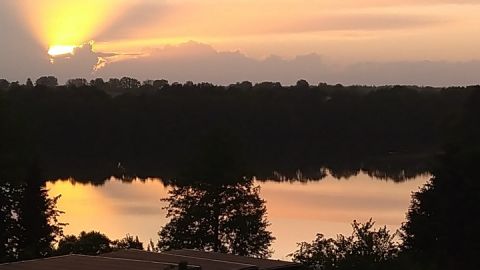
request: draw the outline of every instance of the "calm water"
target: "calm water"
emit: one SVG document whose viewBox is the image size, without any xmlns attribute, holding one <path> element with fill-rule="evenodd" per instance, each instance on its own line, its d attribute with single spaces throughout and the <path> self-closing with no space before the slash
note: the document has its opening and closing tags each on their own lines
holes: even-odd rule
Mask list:
<svg viewBox="0 0 480 270">
<path fill-rule="evenodd" d="M 313 240 L 318 232 L 330 237 L 340 233 L 347 234 L 351 232 L 350 224 L 353 220 L 365 221 L 372 217 L 380 225 L 386 225 L 392 230 L 396 230 L 405 219 L 405 214 L 410 202 L 410 195 L 428 180 L 428 175 L 401 183 L 374 179 L 364 174 L 360 174 L 347 180 L 339 180 L 329 176 L 320 181 L 304 183 L 296 182 L 257 182 L 261 187 L 261 195 L 266 201 L 271 230 L 276 239 L 272 247 L 274 251 L 273 257 L 279 259 L 289 259 L 287 255 L 295 250 L 297 242 Z M 112 179 L 102 186 L 75 183 L 71 181 L 59 181 L 47 183 L 50 196 L 62 195 L 57 207 L 65 212 L 60 221 L 70 223 L 65 229 L 65 234 L 77 234 L 83 230 L 94 230 L 103 232 L 112 239 L 122 238 L 127 234 L 138 235 L 141 241 L 147 242 L 151 238 L 155 243 L 158 239 L 157 232 L 168 221 L 165 217 L 166 211 L 161 208 L 166 205 L 159 200 L 167 196 L 168 188 L 160 181 L 152 179 L 127 183 Z"/>
</svg>

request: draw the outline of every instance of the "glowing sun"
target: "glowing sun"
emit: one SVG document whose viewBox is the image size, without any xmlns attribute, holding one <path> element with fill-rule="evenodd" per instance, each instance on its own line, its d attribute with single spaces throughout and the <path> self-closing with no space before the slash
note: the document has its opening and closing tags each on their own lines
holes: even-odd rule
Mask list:
<svg viewBox="0 0 480 270">
<path fill-rule="evenodd" d="M 15 5 L 19 13 L 24 16 L 32 31 L 37 37 L 41 44 L 48 48 L 49 55 L 53 56 L 73 53 L 75 47 L 79 46 L 93 39 L 103 31 L 121 15 L 128 6 L 129 0 L 84 0 L 80 1 L 76 0 L 15 0 Z"/>
<path fill-rule="evenodd" d="M 53 45 L 55 46 L 51 46 L 48 51 L 48 54 L 53 57 L 62 55 L 73 54 L 75 49 L 78 46 L 70 45 Z"/>
</svg>

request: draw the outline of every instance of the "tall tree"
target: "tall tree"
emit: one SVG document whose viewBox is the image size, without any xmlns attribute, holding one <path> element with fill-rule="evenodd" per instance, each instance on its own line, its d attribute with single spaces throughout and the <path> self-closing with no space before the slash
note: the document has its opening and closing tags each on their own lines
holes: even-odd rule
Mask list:
<svg viewBox="0 0 480 270">
<path fill-rule="evenodd" d="M 15 248 L 13 244 L 16 224 L 15 213 L 16 208 L 18 204 L 15 199 L 17 190 L 15 186 L 11 184 L 1 182 L 0 185 L 0 263 L 9 261 L 15 258 L 14 254 Z"/>
<path fill-rule="evenodd" d="M 239 183 L 224 185 L 200 184 L 193 186 L 183 186 L 175 187 L 169 192 L 171 196 L 163 200 L 168 203 L 167 210 L 167 217 L 171 218 L 170 222 L 164 226 L 159 233 L 160 239 L 158 243 L 158 249 L 165 250 L 188 248 L 227 253 L 245 256 L 260 257 L 268 257 L 271 252 L 269 248 L 274 238 L 267 228 L 269 224 L 266 218 L 266 210 L 265 201 L 259 197 L 259 187 L 254 187 L 252 180 Z"/>
<path fill-rule="evenodd" d="M 56 208 L 56 204 L 59 197 L 49 198 L 47 189 L 37 166 L 33 166 L 30 171 L 25 183 L 22 187 L 17 211 L 18 221 L 17 242 L 16 251 L 18 255 L 18 259 L 30 259 L 43 257 L 47 257 L 53 253 L 53 247 L 57 237 L 63 235 L 63 226 L 66 225 L 58 222 L 58 217 L 62 212 Z"/>
<path fill-rule="evenodd" d="M 28 78 L 25 85 L 27 88 L 33 88 L 34 86 L 32 80 L 29 78 Z"/>
<path fill-rule="evenodd" d="M 440 159 L 431 179 L 421 190 L 413 194 L 410 208 L 407 214 L 407 221 L 403 226 L 403 238 L 406 254 L 413 256 L 413 259 L 422 263 L 425 269 L 429 267 L 433 269 L 479 269 L 480 265 L 478 258 L 480 251 L 480 235 L 478 231 L 480 224 L 480 184 L 478 173 L 480 158 L 480 90 L 478 90 L 471 95 L 465 108 L 465 113 L 460 122 L 455 128 L 455 137 L 449 143 Z"/>
</svg>

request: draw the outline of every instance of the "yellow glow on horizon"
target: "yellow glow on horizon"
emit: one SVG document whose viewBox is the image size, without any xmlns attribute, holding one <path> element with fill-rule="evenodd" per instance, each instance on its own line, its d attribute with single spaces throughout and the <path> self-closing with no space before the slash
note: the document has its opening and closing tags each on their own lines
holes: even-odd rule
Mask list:
<svg viewBox="0 0 480 270">
<path fill-rule="evenodd" d="M 54 45 L 49 48 L 48 53 L 51 56 L 57 56 L 62 55 L 73 54 L 75 49 L 78 46 L 72 45 Z"/>
<path fill-rule="evenodd" d="M 335 63 L 346 64 L 369 61 L 412 61 L 421 60 L 444 61 L 467 61 L 480 58 L 480 53 L 477 49 L 480 42 L 479 18 L 480 4 L 471 2 L 459 4 L 448 1 L 418 0 L 366 0 L 359 4 L 358 0 L 324 0 L 320 1 L 304 0 L 233 0 L 229 1 L 207 0 L 81 0 L 10 0 L 46 52 L 50 49 L 59 45 L 80 46 L 92 40 L 96 41 L 94 48 L 97 52 L 112 52 L 126 55 L 113 57 L 109 61 L 117 61 L 143 56 L 148 57 L 149 53 L 168 45 L 177 45 L 191 40 L 210 45 L 220 51 L 239 51 L 250 57 L 261 59 L 273 54 L 288 58 L 314 53 L 323 55 Z M 70 53 L 70 49 L 63 49 L 59 51 Z"/>
<path fill-rule="evenodd" d="M 116 16 L 120 15 L 125 5 L 121 4 L 126 0 L 85 0 L 81 1 L 65 0 L 47 0 L 43 1 L 33 0 L 18 0 L 16 5 L 20 14 L 26 18 L 32 30 L 39 40 L 43 44 L 47 47 L 55 48 L 54 53 L 59 52 L 70 52 L 70 47 L 74 45 L 81 45 L 93 39 L 111 24 L 115 20 Z M 74 44 L 67 46 L 59 46 L 62 44 Z"/>
</svg>

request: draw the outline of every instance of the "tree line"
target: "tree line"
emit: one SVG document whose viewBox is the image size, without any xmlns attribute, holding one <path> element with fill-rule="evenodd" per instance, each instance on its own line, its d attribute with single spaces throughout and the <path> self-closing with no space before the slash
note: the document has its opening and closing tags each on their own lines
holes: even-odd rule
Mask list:
<svg viewBox="0 0 480 270">
<path fill-rule="evenodd" d="M 236 152 L 237 163 L 243 163 L 245 176 L 253 175 L 261 179 L 274 178 L 275 174 L 292 180 L 300 171 L 305 178 L 320 179 L 326 169 L 338 177 L 354 175 L 363 170 L 372 175 L 391 178 L 401 181 L 429 171 L 431 157 L 440 151 L 442 138 L 449 135 L 445 131 L 459 116 L 467 99 L 477 86 L 468 87 L 436 88 L 409 86 L 386 86 L 382 87 L 329 85 L 323 84 L 313 86 L 302 80 L 294 86 L 285 86 L 272 82 L 254 84 L 245 82 L 224 86 L 219 86 L 206 83 L 170 83 L 164 79 L 141 83 L 133 78 L 87 81 L 83 79 L 70 80 L 66 85 L 59 85 L 55 77 L 43 77 L 25 84 L 0 82 L 0 119 L 2 127 L 0 164 L 7 168 L 22 169 L 17 166 L 23 160 L 39 159 L 45 174 L 49 179 L 70 177 L 99 183 L 110 175 L 148 177 L 159 176 L 165 179 L 175 178 L 195 162 L 194 156 L 202 153 L 205 144 L 221 136 L 227 141 L 228 147 Z"/>
</svg>

